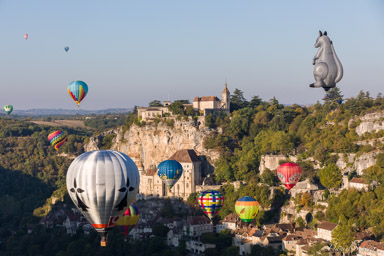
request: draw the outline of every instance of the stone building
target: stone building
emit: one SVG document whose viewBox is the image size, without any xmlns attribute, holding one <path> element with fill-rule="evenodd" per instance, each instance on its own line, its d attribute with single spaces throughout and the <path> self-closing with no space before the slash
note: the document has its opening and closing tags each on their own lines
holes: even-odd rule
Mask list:
<svg viewBox="0 0 384 256">
<path fill-rule="evenodd" d="M 172 103 L 169 101 L 164 101 L 163 104 L 163 106 L 155 107 L 139 107 L 137 108 L 138 114 L 138 118 L 140 118 L 144 121 L 147 121 L 155 119 L 159 117 L 161 117 L 166 113 L 170 113 L 168 109 L 168 106 Z"/>
<path fill-rule="evenodd" d="M 317 234 L 316 238 L 323 239 L 330 242 L 332 239 L 332 232 L 337 226 L 337 224 L 332 223 L 328 222 L 324 222 L 320 224 L 319 224 L 317 228 Z"/>
<path fill-rule="evenodd" d="M 216 233 L 220 233 L 223 230 L 228 229 L 232 231 L 233 232 L 237 229 L 238 225 L 240 222 L 240 220 L 237 214 L 232 213 L 228 215 L 216 225 Z"/>
<path fill-rule="evenodd" d="M 185 150 L 180 150 L 173 154 L 170 158 L 170 160 L 176 160 L 181 164 L 183 168 L 183 172 L 180 178 L 172 188 L 171 191 L 167 191 L 167 195 L 174 197 L 179 197 L 185 200 L 189 197 L 190 194 L 196 192 L 195 185 L 200 185 L 202 181 L 201 174 L 202 173 L 201 166 L 201 162 L 198 158 L 195 151 L 190 149 L 191 150 L 183 149 Z"/>
<path fill-rule="evenodd" d="M 196 192 L 195 185 L 200 185 L 202 181 L 201 176 L 202 171 L 201 166 L 201 162 L 198 158 L 195 151 L 190 149 L 183 149 L 185 150 L 180 150 L 174 153 L 169 159 L 178 161 L 183 167 L 183 172 L 181 176 L 174 186 L 169 191 L 165 185 L 162 181 L 157 174 L 157 171 L 154 167 L 150 169 L 140 171 L 140 183 L 139 194 L 140 192 L 139 198 L 143 198 L 140 195 L 144 195 L 144 198 L 153 196 L 156 197 L 170 197 L 183 198 L 185 201 L 189 196 L 190 194 Z"/>
<path fill-rule="evenodd" d="M 230 112 L 230 93 L 227 87 L 227 83 L 225 81 L 225 87 L 222 93 L 222 98 L 221 100 L 215 96 L 204 96 L 200 97 L 196 96 L 194 99 L 193 104 L 193 109 L 201 114 L 206 115 L 217 112 L 223 112 L 227 114 L 231 113 Z"/>
</svg>

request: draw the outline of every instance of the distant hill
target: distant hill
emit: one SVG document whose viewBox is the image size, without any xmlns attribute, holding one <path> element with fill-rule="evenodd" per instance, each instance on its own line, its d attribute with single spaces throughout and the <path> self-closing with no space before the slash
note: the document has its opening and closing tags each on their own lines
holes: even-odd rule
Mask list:
<svg viewBox="0 0 384 256">
<path fill-rule="evenodd" d="M 109 108 L 111 109 L 95 110 L 73 109 L 37 109 L 21 110 L 17 110 L 17 109 L 12 112 L 13 115 L 30 116 L 48 116 L 69 115 L 81 115 L 102 114 L 116 114 L 132 112 L 133 108 Z"/>
</svg>

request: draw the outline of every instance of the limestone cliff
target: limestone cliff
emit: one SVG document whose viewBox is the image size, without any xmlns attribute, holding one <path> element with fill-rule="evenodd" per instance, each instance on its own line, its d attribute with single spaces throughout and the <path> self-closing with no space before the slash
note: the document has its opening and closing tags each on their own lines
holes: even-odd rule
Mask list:
<svg viewBox="0 0 384 256">
<path fill-rule="evenodd" d="M 373 112 L 375 113 L 370 113 L 358 118 L 360 121 L 359 125 L 356 128 L 356 133 L 360 136 L 367 132 L 370 133 L 374 131 L 376 132 L 382 130 L 384 130 L 384 112 Z M 351 120 L 350 123 L 354 121 L 355 120 Z"/>
<path fill-rule="evenodd" d="M 207 161 L 203 161 L 203 169 L 206 174 L 212 171 L 212 166 L 208 163 L 212 163 L 220 156 L 215 150 L 208 150 L 204 148 L 203 143 L 204 138 L 210 134 L 211 130 L 192 120 L 184 121 L 174 120 L 173 128 L 162 122 L 157 124 L 153 123 L 141 126 L 132 125 L 128 131 L 121 128 L 107 131 L 97 136 L 91 138 L 89 143 L 85 145 L 85 150 L 88 151 L 99 149 L 100 143 L 103 137 L 109 134 L 116 134 L 111 149 L 125 153 L 133 159 L 139 168 L 149 169 L 155 167 L 162 161 L 167 159 L 178 150 L 185 149 L 194 149 L 202 160 L 207 159 Z"/>
</svg>

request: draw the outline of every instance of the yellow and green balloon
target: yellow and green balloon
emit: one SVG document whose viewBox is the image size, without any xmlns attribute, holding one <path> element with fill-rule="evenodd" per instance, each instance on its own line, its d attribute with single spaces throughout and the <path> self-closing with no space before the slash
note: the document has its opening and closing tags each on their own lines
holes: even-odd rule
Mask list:
<svg viewBox="0 0 384 256">
<path fill-rule="evenodd" d="M 240 219 L 244 222 L 251 222 L 256 216 L 258 212 L 259 208 L 259 203 L 253 198 L 249 196 L 244 196 L 236 201 L 235 206 L 235 210 Z"/>
</svg>

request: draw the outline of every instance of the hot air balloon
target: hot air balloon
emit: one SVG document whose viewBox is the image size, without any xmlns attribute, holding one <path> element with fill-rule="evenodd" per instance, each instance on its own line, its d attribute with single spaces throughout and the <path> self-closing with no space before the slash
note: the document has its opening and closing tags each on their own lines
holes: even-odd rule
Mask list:
<svg viewBox="0 0 384 256">
<path fill-rule="evenodd" d="M 101 236 L 101 246 L 107 246 L 107 232 L 115 226 L 119 219 L 135 199 L 137 193 L 139 188 L 140 179 L 137 167 L 133 161 L 126 155 L 117 151 L 105 150 L 96 150 L 89 152 L 83 153 L 72 162 L 67 172 L 66 183 L 69 195 L 74 203 L 86 218 Z"/>
<path fill-rule="evenodd" d="M 327 35 L 327 33 L 325 30 L 324 34 L 319 30 L 319 35 L 314 46 L 319 49 L 313 59 L 312 64 L 314 65 L 314 69 L 313 73 L 316 81 L 315 83 L 310 84 L 310 86 L 315 88 L 322 87 L 326 91 L 330 90 L 330 89 L 335 87 L 338 82 L 342 79 L 343 75 L 343 69 L 342 65 L 335 52 L 334 45 Z"/>
<path fill-rule="evenodd" d="M 259 208 L 259 203 L 253 198 L 249 196 L 245 196 L 236 201 L 235 206 L 235 210 L 240 219 L 244 222 L 251 222 L 256 216 L 258 212 Z"/>
<path fill-rule="evenodd" d="M 13 110 L 13 106 L 11 105 L 5 105 L 3 108 L 3 109 L 7 115 L 11 114 L 11 113 Z"/>
<path fill-rule="evenodd" d="M 68 86 L 68 93 L 77 104 L 77 107 L 79 107 L 80 102 L 83 100 L 86 95 L 88 91 L 88 87 L 86 83 L 82 81 L 72 81 Z"/>
<path fill-rule="evenodd" d="M 116 224 L 116 225 L 120 230 L 121 233 L 124 234 L 125 238 L 125 242 L 127 239 L 127 237 L 130 232 L 132 229 L 137 223 L 140 217 L 140 212 L 138 208 L 135 204 L 131 204 L 124 214 L 123 215 L 118 221 Z"/>
<path fill-rule="evenodd" d="M 157 170 L 158 175 L 166 185 L 168 187 L 169 191 L 173 186 L 179 179 L 182 175 L 183 169 L 181 164 L 175 160 L 165 160 L 158 165 Z"/>
<path fill-rule="evenodd" d="M 67 53 L 69 49 L 69 48 L 67 45 L 65 48 L 64 46 L 64 49 Z"/>
<path fill-rule="evenodd" d="M 24 37 L 26 41 L 28 38 L 28 34 L 25 34 Z"/>
<path fill-rule="evenodd" d="M 208 190 L 200 193 L 197 199 L 200 207 L 209 218 L 211 219 L 213 218 L 215 214 L 217 214 L 224 204 L 224 197 L 220 192 L 213 190 Z"/>
<path fill-rule="evenodd" d="M 53 132 L 48 135 L 48 139 L 51 145 L 58 151 L 59 148 L 63 145 L 66 140 L 66 138 L 63 132 L 59 130 Z"/>
<path fill-rule="evenodd" d="M 277 175 L 279 179 L 289 191 L 295 185 L 300 179 L 302 174 L 302 170 L 300 166 L 294 163 L 288 162 L 279 166 L 277 170 Z"/>
</svg>

